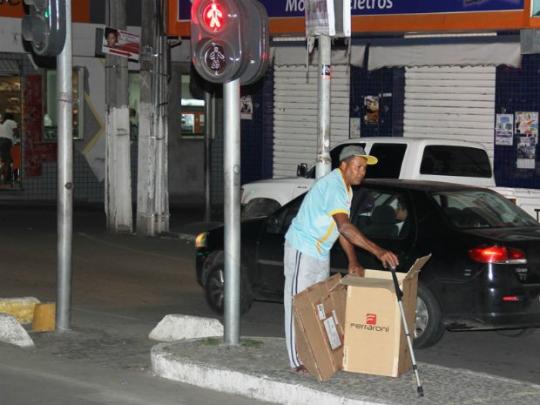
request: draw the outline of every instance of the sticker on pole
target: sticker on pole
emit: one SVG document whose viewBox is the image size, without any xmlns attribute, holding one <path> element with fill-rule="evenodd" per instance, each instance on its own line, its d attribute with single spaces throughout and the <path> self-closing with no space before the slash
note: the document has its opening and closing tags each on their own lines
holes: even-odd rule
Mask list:
<svg viewBox="0 0 540 405">
<path fill-rule="evenodd" d="M 321 78 L 324 79 L 330 79 L 331 77 L 331 65 L 322 65 L 321 68 Z"/>
</svg>

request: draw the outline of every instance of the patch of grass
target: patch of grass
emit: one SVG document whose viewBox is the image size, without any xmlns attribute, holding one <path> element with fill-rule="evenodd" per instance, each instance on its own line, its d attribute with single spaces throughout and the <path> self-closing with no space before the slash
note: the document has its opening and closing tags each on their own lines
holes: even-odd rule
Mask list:
<svg viewBox="0 0 540 405">
<path fill-rule="evenodd" d="M 213 337 L 207 337 L 201 341 L 201 344 L 207 346 L 218 346 L 223 343 L 222 339 L 221 338 Z"/>
<path fill-rule="evenodd" d="M 240 343 L 242 347 L 250 347 L 257 348 L 262 346 L 264 342 L 253 339 L 242 339 Z"/>
</svg>

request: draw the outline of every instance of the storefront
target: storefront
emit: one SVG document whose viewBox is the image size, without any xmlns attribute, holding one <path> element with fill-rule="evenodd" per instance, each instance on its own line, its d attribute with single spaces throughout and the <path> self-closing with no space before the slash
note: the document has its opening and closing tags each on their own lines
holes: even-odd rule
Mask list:
<svg viewBox="0 0 540 405">
<path fill-rule="evenodd" d="M 498 184 L 504 186 L 540 188 L 535 179 L 540 164 L 537 155 L 539 101 L 535 75 L 536 55 L 522 55 L 520 31 L 540 26 L 539 10 L 540 2 L 532 0 L 466 2 L 454 0 L 432 2 L 413 1 L 351 1 L 352 45 L 344 50 L 335 49 L 332 58 L 331 141 L 335 143 L 350 137 L 370 136 L 440 137 L 450 139 L 463 139 L 482 143 L 493 161 Z M 312 55 L 313 65 L 308 65 L 304 34 L 304 2 L 292 0 L 263 1 L 270 18 L 270 24 L 273 68 L 263 80 L 272 82 L 272 108 L 265 111 L 272 116 L 272 145 L 262 153 L 272 157 L 272 177 L 294 175 L 298 162 L 313 163 L 317 145 L 317 57 Z M 176 35 L 189 36 L 189 1 L 170 1 L 169 30 Z M 502 119 L 511 123 L 511 143 L 498 128 Z M 527 135 L 521 135 L 519 127 L 528 116 Z"/>
</svg>

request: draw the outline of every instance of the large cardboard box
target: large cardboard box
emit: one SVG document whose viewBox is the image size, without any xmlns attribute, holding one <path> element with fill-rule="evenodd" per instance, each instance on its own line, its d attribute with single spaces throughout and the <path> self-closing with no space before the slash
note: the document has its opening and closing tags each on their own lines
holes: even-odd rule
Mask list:
<svg viewBox="0 0 540 405">
<path fill-rule="evenodd" d="M 299 358 L 308 371 L 320 381 L 328 380 L 332 375 L 342 368 L 344 326 L 346 294 L 346 286 L 341 283 L 341 275 L 337 274 L 325 280 L 312 286 L 294 296 L 293 305 L 293 310 L 295 322 L 296 344 Z"/>
<path fill-rule="evenodd" d="M 366 270 L 364 278 L 347 275 L 341 282 L 347 286 L 343 367 L 345 371 L 397 377 L 411 368 L 411 360 L 401 318 L 400 310 L 390 271 Z M 416 260 L 407 273 L 396 273 L 403 293 L 403 301 L 409 332 L 414 336 L 418 273 L 431 256 L 429 255 Z"/>
</svg>

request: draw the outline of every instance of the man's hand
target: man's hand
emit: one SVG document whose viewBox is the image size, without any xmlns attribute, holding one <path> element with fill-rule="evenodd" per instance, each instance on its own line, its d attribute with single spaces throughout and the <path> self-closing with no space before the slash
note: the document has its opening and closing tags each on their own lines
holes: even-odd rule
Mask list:
<svg viewBox="0 0 540 405">
<path fill-rule="evenodd" d="M 390 268 L 394 269 L 399 265 L 399 261 L 396 255 L 390 251 L 388 250 L 382 249 L 377 253 L 377 257 L 382 263 L 385 268 Z"/>
<path fill-rule="evenodd" d="M 349 265 L 348 270 L 348 274 L 353 275 L 359 276 L 360 277 L 364 277 L 365 273 L 365 271 L 364 267 L 358 264 L 352 264 L 354 265 Z"/>
</svg>

